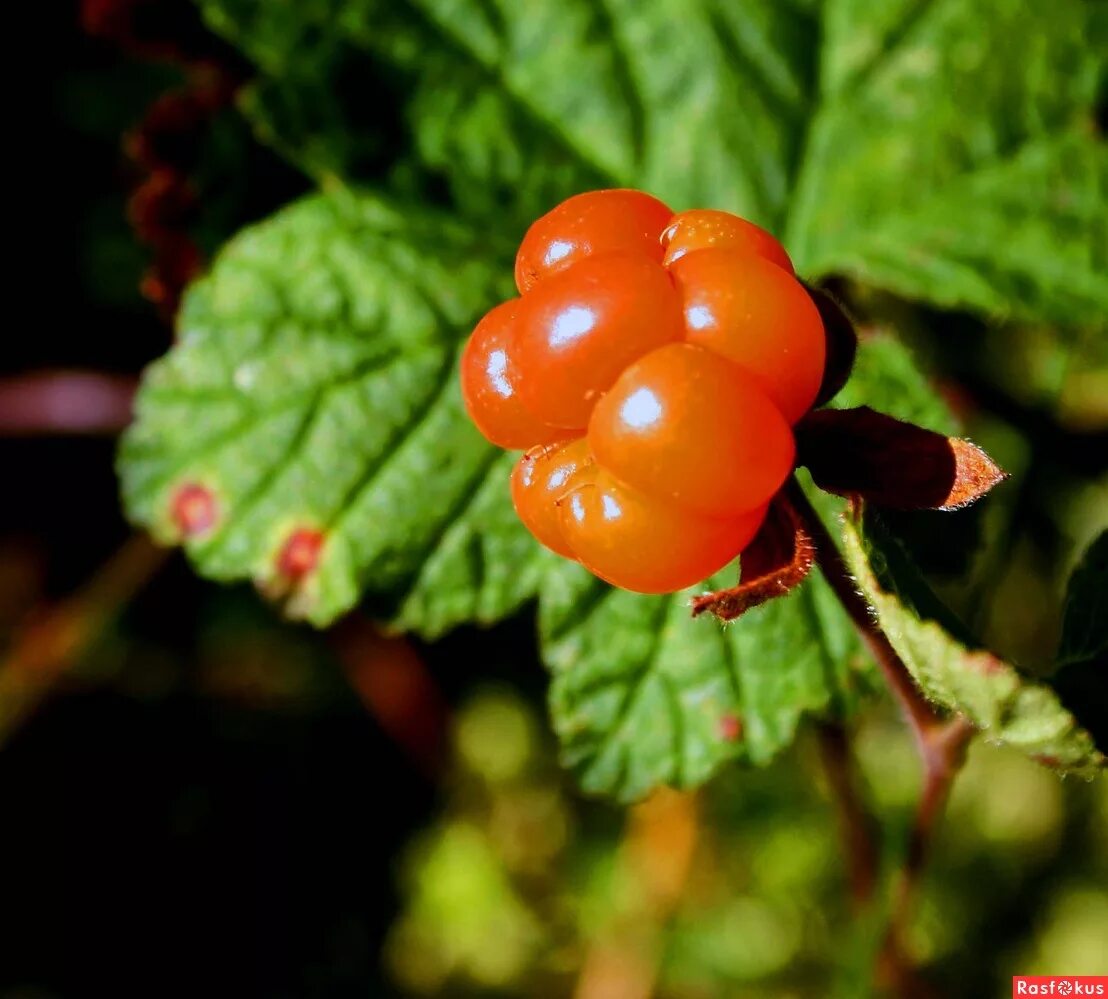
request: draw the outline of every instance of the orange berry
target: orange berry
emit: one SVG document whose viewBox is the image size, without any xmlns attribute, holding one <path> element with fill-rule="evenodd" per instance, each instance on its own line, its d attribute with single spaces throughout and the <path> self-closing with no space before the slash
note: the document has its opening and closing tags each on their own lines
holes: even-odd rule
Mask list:
<svg viewBox="0 0 1108 999">
<path fill-rule="evenodd" d="M 592 463 L 584 437 L 559 444 L 549 444 L 534 448 L 523 455 L 513 470 L 511 478 L 511 493 L 514 506 L 520 519 L 540 543 L 557 553 L 571 559 L 576 557 L 563 538 L 557 503 L 570 487 L 570 482 L 576 472 Z"/>
<path fill-rule="evenodd" d="M 611 252 L 627 252 L 643 255 L 659 263 L 663 252 L 658 238 L 674 213 L 665 204 L 644 192 L 625 189 L 588 191 L 571 197 L 537 220 L 526 233 L 518 251 L 515 267 L 516 284 L 521 293 L 527 292 L 542 279 L 567 268 L 588 256 Z"/>
<path fill-rule="evenodd" d="M 814 403 L 824 374 L 826 346 L 824 331 L 818 310 L 804 287 L 789 273 L 762 257 L 731 249 L 709 249 L 688 253 L 672 264 L 671 271 L 682 297 L 687 340 L 731 360 L 755 376 L 790 424 L 796 422 Z"/>
<path fill-rule="evenodd" d="M 692 251 L 710 248 L 725 248 L 750 252 L 762 257 L 793 273 L 792 263 L 782 245 L 766 230 L 738 216 L 718 210 L 697 209 L 676 214 L 663 232 L 662 241 L 665 251 L 663 261 L 666 267 Z"/>
<path fill-rule="evenodd" d="M 732 363 L 696 345 L 672 344 L 656 349 L 628 367 L 595 408 L 588 429 L 589 447 L 598 464 L 644 494 L 707 515 L 728 516 L 765 505 L 786 479 L 792 468 L 796 450 L 790 428 L 757 380 Z"/>
<path fill-rule="evenodd" d="M 679 297 L 667 270 L 645 257 L 620 253 L 587 258 L 576 265 L 543 281 L 523 298 L 513 350 L 516 370 L 520 373 L 517 386 L 522 404 L 544 423 L 583 431 L 596 400 L 606 391 L 629 363 L 661 344 L 679 340 L 684 332 Z"/>
<path fill-rule="evenodd" d="M 675 592 L 705 580 L 733 560 L 756 534 L 766 514 L 763 507 L 729 518 L 703 517 L 667 503 L 650 498 L 624 484 L 596 464 L 576 473 L 571 488 L 559 506 L 563 537 L 582 563 L 597 576 L 624 589 L 647 593 Z"/>
<path fill-rule="evenodd" d="M 514 299 L 495 307 L 478 323 L 464 349 L 461 361 L 461 377 L 463 397 L 469 415 L 482 434 L 495 445 L 509 449 L 518 449 L 566 438 L 566 432 L 547 425 L 532 415 L 521 403 L 515 389 L 516 374 L 510 357 L 520 300 Z"/>
</svg>

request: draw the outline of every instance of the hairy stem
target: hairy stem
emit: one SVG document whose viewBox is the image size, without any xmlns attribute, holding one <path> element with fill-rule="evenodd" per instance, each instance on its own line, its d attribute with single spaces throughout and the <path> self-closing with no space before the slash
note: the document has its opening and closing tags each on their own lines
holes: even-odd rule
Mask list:
<svg viewBox="0 0 1108 999">
<path fill-rule="evenodd" d="M 909 833 L 903 865 L 896 878 L 887 936 L 879 962 L 881 977 L 902 995 L 920 995 L 903 954 L 903 937 L 911 917 L 913 903 L 925 865 L 928 850 L 953 781 L 964 760 L 965 751 L 974 729 L 963 717 L 943 718 L 921 693 L 909 671 L 876 620 L 866 600 L 857 589 L 830 533 L 795 479 L 788 486 L 788 497 L 812 540 L 816 551 L 816 562 L 876 662 L 913 733 L 923 768 L 923 786 L 913 825 Z"/>
<path fill-rule="evenodd" d="M 832 537 L 800 487 L 794 480 L 789 486 L 788 497 L 815 545 L 817 564 L 878 666 L 893 695 L 899 704 L 921 747 L 924 734 L 945 724 L 919 690 L 903 662 L 878 624 L 868 604 L 857 588 Z"/>
</svg>

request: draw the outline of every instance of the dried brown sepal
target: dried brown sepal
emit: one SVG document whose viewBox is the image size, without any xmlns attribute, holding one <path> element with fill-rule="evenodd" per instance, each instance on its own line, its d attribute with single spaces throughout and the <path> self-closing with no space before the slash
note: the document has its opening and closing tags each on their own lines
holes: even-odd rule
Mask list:
<svg viewBox="0 0 1108 999">
<path fill-rule="evenodd" d="M 856 496 L 880 506 L 902 510 L 955 510 L 973 503 L 1008 476 L 980 447 L 965 439 L 947 437 L 875 411 L 867 407 L 847 410 L 822 410 L 810 413 L 797 428 L 798 464 L 808 467 L 816 484 L 825 491 L 848 497 Z"/>
<path fill-rule="evenodd" d="M 753 608 L 789 592 L 806 577 L 812 566 L 815 554 L 814 544 L 785 494 L 781 493 L 773 500 L 761 529 L 741 556 L 739 585 L 699 596 L 693 599 L 692 612 L 693 617 L 709 611 L 722 621 L 731 621 Z"/>
<path fill-rule="evenodd" d="M 825 290 L 805 283 L 804 286 L 819 311 L 825 332 L 826 356 L 823 379 L 814 406 L 823 405 L 835 396 L 847 382 L 854 364 L 858 341 L 854 325 L 838 302 Z"/>
</svg>

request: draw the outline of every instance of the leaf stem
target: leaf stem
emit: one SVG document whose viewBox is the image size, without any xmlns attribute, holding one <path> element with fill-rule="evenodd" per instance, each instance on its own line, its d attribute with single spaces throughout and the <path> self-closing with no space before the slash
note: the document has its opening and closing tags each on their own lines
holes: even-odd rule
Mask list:
<svg viewBox="0 0 1108 999">
<path fill-rule="evenodd" d="M 864 597 L 859 592 L 830 533 L 794 478 L 787 488 L 788 498 L 815 546 L 816 563 L 872 655 L 911 728 L 923 766 L 923 787 L 913 824 L 909 832 L 903 864 L 896 877 L 886 940 L 879 959 L 879 975 L 902 995 L 919 994 L 910 968 L 903 954 L 903 940 L 931 841 L 954 779 L 964 760 L 966 748 L 975 729 L 964 717 L 943 718 L 922 694 L 904 663 L 881 628 Z"/>
<path fill-rule="evenodd" d="M 867 602 L 857 588 L 831 535 L 795 479 L 788 485 L 788 497 L 814 544 L 818 566 L 876 662 L 915 735 L 926 767 L 930 764 L 932 732 L 943 729 L 947 723 L 924 697 L 909 672 L 878 623 Z"/>
</svg>

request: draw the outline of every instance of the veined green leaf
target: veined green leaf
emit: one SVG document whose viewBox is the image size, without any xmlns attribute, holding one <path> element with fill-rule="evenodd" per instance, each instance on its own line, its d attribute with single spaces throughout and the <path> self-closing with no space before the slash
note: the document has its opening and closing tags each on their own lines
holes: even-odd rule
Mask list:
<svg viewBox="0 0 1108 999">
<path fill-rule="evenodd" d="M 1103 768 L 1106 758 L 1046 684 L 1027 678 L 992 653 L 975 646 L 956 621 L 952 620 L 923 582 L 902 549 L 876 516 L 867 512 L 861 523 L 849 518 L 843 521 L 846 560 L 860 587 L 876 611 L 878 622 L 925 695 L 942 707 L 964 714 L 992 742 L 1015 746 L 1041 762 L 1064 773 L 1091 774 Z"/>
<path fill-rule="evenodd" d="M 210 22 L 253 57 L 263 74 L 246 107 L 266 134 L 314 174 L 359 179 L 375 126 L 363 120 L 368 91 L 399 107 L 409 142 L 396 152 L 406 171 L 447 179 L 462 213 L 518 228 L 568 194 L 590 187 L 619 185 L 647 188 L 680 208 L 707 206 L 737 211 L 782 234 L 800 270 L 811 278 L 841 272 L 912 298 L 999 314 L 1070 322 L 1101 321 L 1108 304 L 1108 154 L 1093 125 L 1093 108 L 1108 46 L 1105 21 L 1093 0 L 1064 0 L 1044 6 L 1017 0 L 893 0 L 880 4 L 851 0 L 608 0 L 535 0 L 526 4 L 479 0 L 326 0 L 292 5 L 250 0 L 200 0 Z M 392 120 L 376 124 L 382 140 L 398 145 Z"/>
<path fill-rule="evenodd" d="M 120 459 L 124 497 L 131 516 L 166 541 L 183 541 L 199 571 L 218 580 L 249 579 L 287 598 L 290 613 L 324 625 L 365 596 L 384 609 L 399 607 L 433 633 L 461 620 L 494 620 L 525 602 L 537 586 L 537 555 L 522 531 L 483 487 L 492 470 L 505 482 L 508 465 L 479 437 L 462 410 L 455 369 L 458 345 L 485 304 L 505 295 L 505 261 L 447 218 L 388 205 L 379 199 L 339 194 L 308 198 L 237 237 L 185 299 L 176 346 L 146 373 L 134 423 L 124 439 Z M 216 514 L 212 528 L 183 537 L 173 511 L 178 489 L 199 485 L 214 498 Z M 317 566 L 301 578 L 282 579 L 279 553 L 301 529 L 323 535 Z"/>
</svg>

